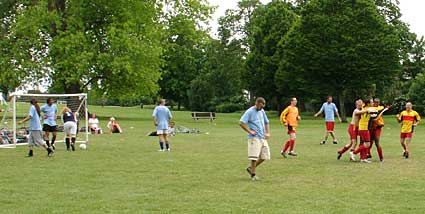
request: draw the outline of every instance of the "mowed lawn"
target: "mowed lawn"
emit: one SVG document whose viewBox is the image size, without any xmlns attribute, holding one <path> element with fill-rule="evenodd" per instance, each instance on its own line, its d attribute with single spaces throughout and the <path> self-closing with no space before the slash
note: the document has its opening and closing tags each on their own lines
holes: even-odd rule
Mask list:
<svg viewBox="0 0 425 214">
<path fill-rule="evenodd" d="M 279 122 L 277 113 L 270 112 L 272 136 L 269 141 L 272 151 L 272 159 L 258 169 L 259 182 L 251 182 L 245 169 L 248 165 L 246 135 L 237 124 L 242 113 L 220 114 L 215 122 L 202 121 L 196 124 L 190 119 L 190 112 L 173 112 L 177 125 L 200 129 L 203 134 L 179 134 L 171 139 L 171 152 L 158 153 L 158 138 L 145 135 L 154 128 L 151 118 L 152 109 L 90 106 L 90 110 L 97 113 L 101 120 L 101 125 L 105 130 L 108 117 L 115 116 L 124 130 L 123 134 L 91 135 L 87 151 L 66 152 L 63 143 L 59 145 L 54 157 L 48 159 L 44 150 L 37 147 L 34 158 L 25 158 L 27 151 L 26 146 L 19 146 L 15 149 L 0 149 L 1 170 L 0 175 L 0 213 L 187 213 L 425 213 L 425 125 L 418 127 L 415 131 L 409 160 L 402 159 L 402 152 L 399 142 L 399 127 L 393 116 L 387 116 L 382 138 L 385 161 L 382 165 L 378 160 L 375 147 L 373 151 L 372 165 L 348 162 L 348 153 L 340 161 L 336 160 L 336 151 L 348 142 L 347 123 L 336 124 L 336 131 L 340 144 L 319 145 L 324 133 L 324 119 L 304 115 L 298 130 L 298 138 L 295 146 L 298 157 L 285 159 L 280 156 L 280 149 L 287 136 Z"/>
</svg>

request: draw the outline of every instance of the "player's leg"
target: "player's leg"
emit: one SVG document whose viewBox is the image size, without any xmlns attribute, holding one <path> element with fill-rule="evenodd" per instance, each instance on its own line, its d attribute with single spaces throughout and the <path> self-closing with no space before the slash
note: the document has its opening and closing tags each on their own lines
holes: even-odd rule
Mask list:
<svg viewBox="0 0 425 214">
<path fill-rule="evenodd" d="M 257 161 L 259 166 L 263 161 L 260 159 L 262 147 L 260 140 L 255 138 L 253 139 L 248 139 L 248 158 L 250 161 L 250 166 L 246 169 L 247 171 L 250 175 L 252 180 L 258 180 L 258 176 L 257 178 L 256 173 Z"/>
<path fill-rule="evenodd" d="M 381 162 L 385 161 L 384 160 L 384 157 L 381 145 L 380 146 L 380 141 L 381 129 L 377 129 L 375 132 L 374 137 L 375 146 L 376 146 L 378 154 L 379 157 Z"/>
<path fill-rule="evenodd" d="M 281 155 L 285 158 L 286 158 L 287 151 L 289 148 L 291 143 L 291 139 L 289 138 L 284 145 L 281 151 Z M 288 124 L 287 130 L 288 129 L 287 133 L 290 137 L 290 134 L 293 130 L 292 126 L 289 126 Z"/>
<path fill-rule="evenodd" d="M 321 143 L 322 145 L 326 144 L 327 140 L 329 136 L 329 132 L 326 130 L 325 134 L 324 139 Z"/>
<path fill-rule="evenodd" d="M 51 132 L 52 133 L 51 144 L 52 147 L 55 151 L 55 143 L 57 136 L 57 126 L 52 126 L 51 129 L 52 127 Z"/>
<path fill-rule="evenodd" d="M 170 151 L 170 147 L 168 137 L 168 133 L 164 133 L 164 141 L 166 146 L 166 150 L 169 152 Z"/>
<path fill-rule="evenodd" d="M 292 156 L 297 156 L 297 153 L 294 152 L 294 147 L 296 138 L 296 134 L 295 130 L 291 132 L 290 135 L 290 140 L 289 151 L 291 152 L 287 153 Z"/>
<path fill-rule="evenodd" d="M 409 148 L 411 141 L 411 137 L 407 137 L 405 140 L 405 157 L 406 159 L 409 158 Z"/>
<path fill-rule="evenodd" d="M 50 143 L 49 134 L 50 136 L 49 130 L 49 126 L 47 124 L 43 124 L 43 128 L 44 134 L 43 136 L 46 143 L 48 147 L 50 147 Z"/>
<path fill-rule="evenodd" d="M 337 144 L 337 139 L 335 134 L 334 131 L 330 131 L 332 132 L 329 132 L 333 139 L 333 144 Z"/>
<path fill-rule="evenodd" d="M 405 143 L 406 139 L 406 133 L 401 133 L 400 136 L 400 143 L 403 149 L 403 157 L 407 156 L 406 155 L 406 147 Z"/>
<path fill-rule="evenodd" d="M 160 152 L 164 151 L 164 139 L 165 141 L 164 137 L 163 132 L 159 130 L 157 130 L 157 132 L 159 139 L 160 150 L 158 151 L 162 151 Z"/>
</svg>

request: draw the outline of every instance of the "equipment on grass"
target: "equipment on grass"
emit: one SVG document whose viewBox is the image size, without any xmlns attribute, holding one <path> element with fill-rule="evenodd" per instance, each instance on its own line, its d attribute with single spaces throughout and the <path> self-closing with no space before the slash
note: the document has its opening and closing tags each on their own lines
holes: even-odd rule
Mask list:
<svg viewBox="0 0 425 214">
<path fill-rule="evenodd" d="M 86 150 L 87 148 L 86 144 L 83 143 L 79 145 L 79 148 L 82 150 Z"/>
<path fill-rule="evenodd" d="M 67 107 L 71 109 L 72 112 L 78 113 L 77 123 L 80 130 L 80 133 L 84 131 L 81 135 L 81 138 L 76 141 L 79 143 L 88 143 L 88 135 L 89 133 L 84 130 L 88 130 L 88 113 L 87 94 L 83 93 L 79 94 L 35 94 L 13 93 L 11 95 L 10 108 L 13 115 L 8 115 L 9 111 L 4 112 L 3 118 L 0 125 L 2 139 L 0 143 L 0 148 L 16 148 L 16 145 L 26 145 L 28 140 L 28 127 L 28 122 L 19 127 L 17 123 L 28 115 L 28 110 L 30 106 L 30 99 L 36 99 L 40 107 L 46 104 L 47 98 L 53 98 L 58 109 L 57 116 L 57 122 L 58 126 L 63 125 L 61 119 L 61 112 L 63 107 Z M 9 140 L 3 140 L 6 138 L 5 135 L 9 136 Z M 8 123 L 12 127 L 7 127 Z M 42 114 L 40 118 L 44 118 Z M 8 145 L 4 143 L 8 141 Z"/>
</svg>

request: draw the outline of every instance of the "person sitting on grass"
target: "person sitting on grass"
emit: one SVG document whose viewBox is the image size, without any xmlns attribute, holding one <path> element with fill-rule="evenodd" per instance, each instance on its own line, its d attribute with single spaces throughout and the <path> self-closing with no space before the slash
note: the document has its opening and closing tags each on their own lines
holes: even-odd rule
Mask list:
<svg viewBox="0 0 425 214">
<path fill-rule="evenodd" d="M 89 122 L 89 127 L 90 129 L 92 134 L 102 134 L 103 132 L 101 128 L 99 126 L 99 122 L 98 118 L 97 118 L 95 113 L 92 113 L 90 118 L 89 119 L 88 124 Z"/>
<path fill-rule="evenodd" d="M 175 127 L 174 129 L 175 123 L 173 121 L 169 123 L 168 134 L 171 136 L 175 136 L 176 132 L 175 134 Z"/>
<path fill-rule="evenodd" d="M 122 133 L 122 130 L 118 123 L 113 116 L 112 118 L 111 116 L 110 120 L 107 125 L 110 134 L 115 133 Z"/>
</svg>

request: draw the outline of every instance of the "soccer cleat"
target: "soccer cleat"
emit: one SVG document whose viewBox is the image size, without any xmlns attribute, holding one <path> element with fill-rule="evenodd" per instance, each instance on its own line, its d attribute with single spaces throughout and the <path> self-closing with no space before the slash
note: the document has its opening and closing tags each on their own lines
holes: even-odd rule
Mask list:
<svg viewBox="0 0 425 214">
<path fill-rule="evenodd" d="M 338 142 L 337 141 L 333 141 L 333 144 L 338 144 Z"/>
<path fill-rule="evenodd" d="M 281 154 L 284 158 L 287 158 L 286 152 L 281 151 L 280 155 Z"/>
<path fill-rule="evenodd" d="M 384 162 L 384 158 L 381 158 L 380 161 L 382 164 Z"/>
<path fill-rule="evenodd" d="M 164 149 L 159 149 L 161 150 L 157 150 L 160 152 L 164 152 Z"/>
<path fill-rule="evenodd" d="M 362 163 L 368 163 L 368 164 L 372 163 L 370 160 L 364 159 L 359 161 Z"/>
<path fill-rule="evenodd" d="M 409 157 L 409 152 L 406 152 L 404 157 L 406 158 L 404 159 L 408 159 Z"/>
<path fill-rule="evenodd" d="M 371 156 L 373 155 L 369 154 L 367 155 L 367 159 L 369 159 L 373 157 Z"/>
<path fill-rule="evenodd" d="M 55 152 L 56 149 L 54 144 L 51 144 L 52 151 L 53 149 Z"/>
<path fill-rule="evenodd" d="M 353 152 L 354 151 L 350 151 L 350 161 L 355 161 L 355 156 Z"/>
<path fill-rule="evenodd" d="M 54 153 L 54 149 L 53 151 L 50 147 L 47 148 L 47 154 L 48 152 L 47 156 L 49 157 L 52 157 Z"/>
<path fill-rule="evenodd" d="M 165 151 L 170 152 L 170 148 L 169 148 Z"/>
<path fill-rule="evenodd" d="M 337 160 L 341 160 L 339 159 L 343 156 L 342 155 L 338 150 L 337 155 L 338 153 Z"/>
<path fill-rule="evenodd" d="M 288 155 L 293 156 L 297 156 L 297 153 L 296 153 L 292 151 L 288 153 Z"/>
<path fill-rule="evenodd" d="M 33 150 L 30 150 L 26 157 L 33 157 Z"/>
<path fill-rule="evenodd" d="M 251 177 L 251 181 L 260 181 L 260 178 L 257 176 L 255 175 Z"/>
<path fill-rule="evenodd" d="M 75 151 L 75 143 L 72 143 L 71 145 L 72 151 Z"/>
<path fill-rule="evenodd" d="M 326 144 L 326 141 L 323 141 L 319 144 L 322 145 Z"/>
<path fill-rule="evenodd" d="M 246 170 L 249 174 L 251 177 L 252 172 L 251 174 L 251 167 L 247 167 Z"/>
</svg>

